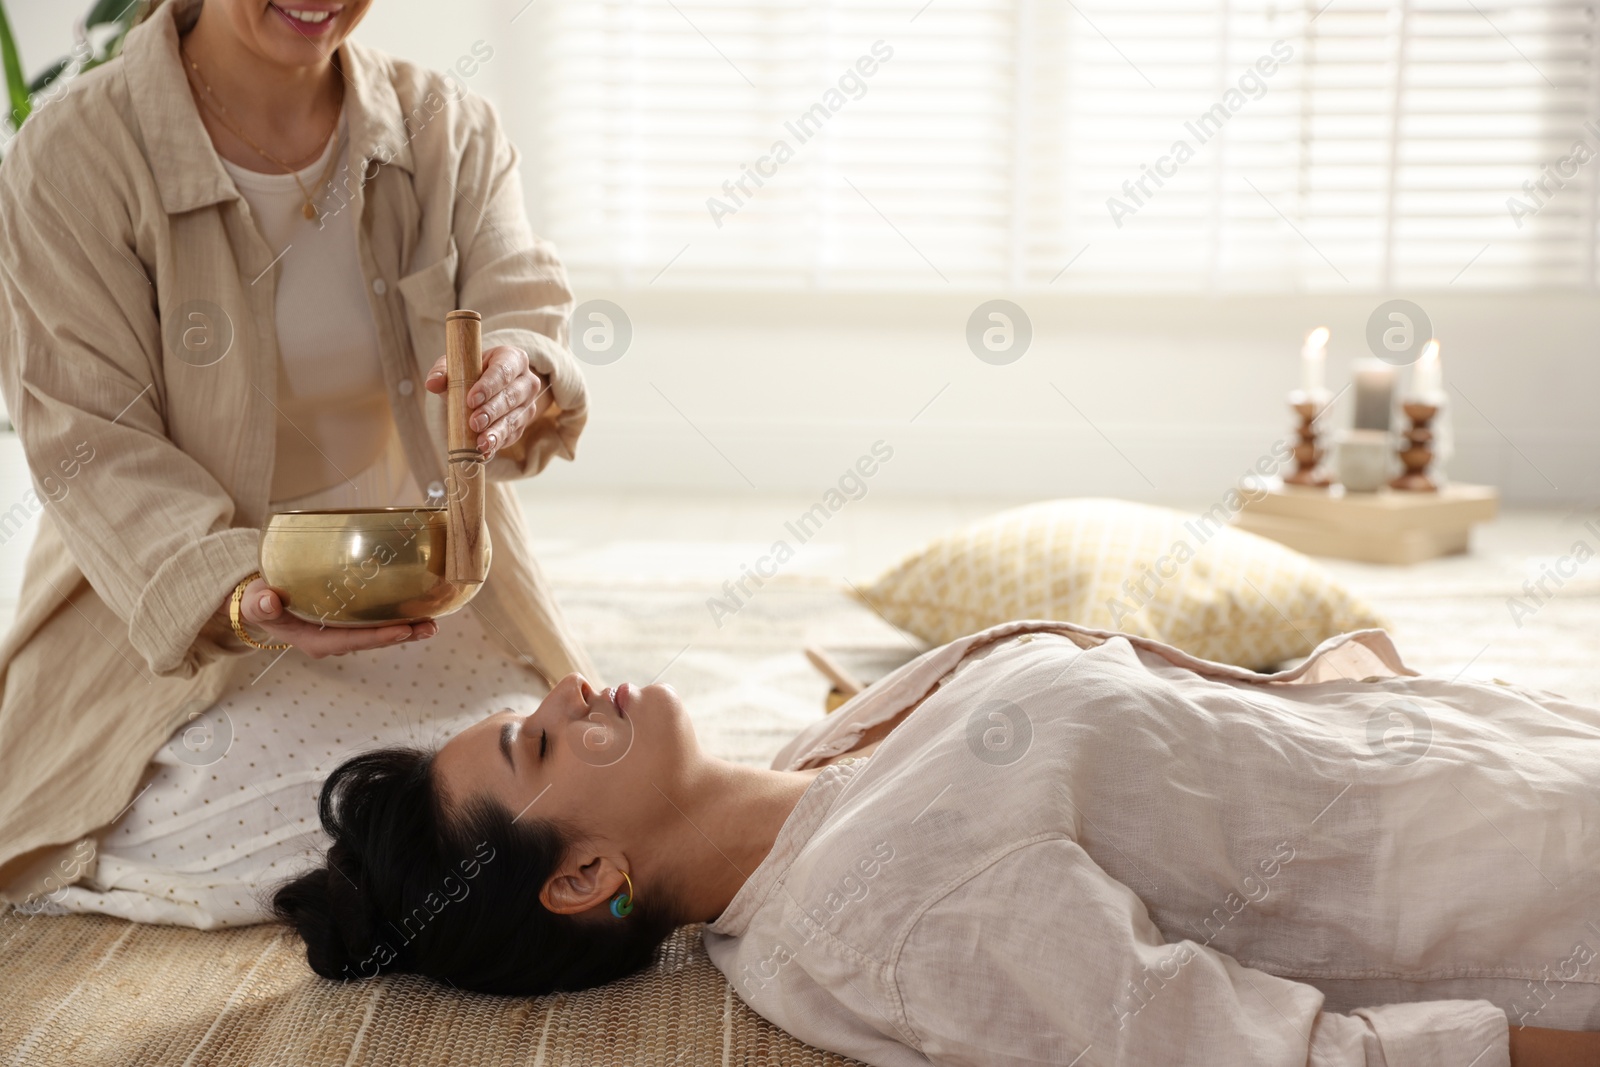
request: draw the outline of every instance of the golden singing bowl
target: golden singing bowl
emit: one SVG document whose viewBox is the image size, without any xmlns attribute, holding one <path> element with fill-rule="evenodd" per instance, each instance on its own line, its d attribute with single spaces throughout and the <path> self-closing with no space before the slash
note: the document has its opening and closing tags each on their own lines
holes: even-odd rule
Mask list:
<svg viewBox="0 0 1600 1067">
<path fill-rule="evenodd" d="M 452 614 L 471 600 L 483 583 L 452 583 L 445 578 L 448 508 L 444 504 L 331 510 L 282 511 L 270 515 L 261 539 L 260 570 L 267 584 L 282 594 L 287 611 L 301 619 L 331 626 L 356 627 L 420 621 Z"/>
</svg>

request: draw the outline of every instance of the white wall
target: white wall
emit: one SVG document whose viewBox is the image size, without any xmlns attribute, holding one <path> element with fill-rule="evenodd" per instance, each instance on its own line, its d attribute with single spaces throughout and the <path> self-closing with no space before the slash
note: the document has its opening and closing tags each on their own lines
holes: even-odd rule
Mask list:
<svg viewBox="0 0 1600 1067">
<path fill-rule="evenodd" d="M 1283 396 L 1298 383 L 1298 347 L 1307 326 L 1324 322 L 1334 329 L 1328 378 L 1336 389 L 1346 380 L 1351 358 L 1366 354 L 1363 327 L 1378 298 L 1016 298 L 1035 324 L 1034 344 L 1020 361 L 1002 368 L 979 362 L 965 346 L 966 317 L 988 294 L 881 297 L 704 295 L 645 292 L 607 295 L 630 313 L 635 331 L 632 349 L 613 365 L 587 368 L 595 410 L 576 465 L 561 464 L 545 476 L 552 485 L 748 490 L 736 467 L 761 490 L 817 492 L 878 437 L 897 449 L 880 485 L 889 492 L 1027 495 L 1104 494 L 1146 499 L 1209 498 L 1224 491 L 1293 424 Z M 1600 437 L 1592 413 L 1600 391 L 1600 364 L 1589 354 L 1600 331 L 1600 302 L 1588 296 L 1499 297 L 1411 294 L 1430 313 L 1445 353 L 1456 435 L 1455 479 L 1500 485 L 1509 499 L 1525 502 L 1592 500 L 1600 496 Z"/>
<path fill-rule="evenodd" d="M 539 482 L 545 489 L 617 489 L 819 493 L 878 438 L 891 443 L 896 456 L 874 480 L 874 492 L 970 495 L 1105 494 L 1147 499 L 1206 499 L 1219 495 L 1290 427 L 1283 393 L 1296 384 L 1298 343 L 1308 327 L 1324 322 L 1334 329 L 1329 372 L 1334 388 L 1343 383 L 1378 297 L 1075 297 L 1012 295 L 1034 320 L 1034 346 L 1018 363 L 1000 368 L 981 363 L 965 348 L 965 322 L 977 303 L 1005 293 L 940 293 L 924 296 L 676 293 L 664 288 L 625 293 L 579 290 L 579 301 L 602 296 L 622 305 L 635 325 L 632 348 L 614 365 L 587 368 L 594 408 L 577 464 L 557 463 Z M 1443 343 L 1458 440 L 1453 476 L 1501 486 L 1510 502 L 1591 502 L 1600 497 L 1600 432 L 1592 415 L 1600 390 L 1593 340 L 1600 335 L 1600 303 L 1592 294 L 1490 295 L 1403 293 L 1426 308 Z M 524 152 L 524 169 L 539 166 L 521 64 L 533 18 L 511 21 L 527 0 L 454 0 L 447 8 L 420 0 L 378 0 L 358 34 L 367 43 L 442 69 L 485 40 L 497 54 L 468 85 L 493 100 Z M 25 0 L 11 12 L 30 74 L 68 49 L 71 24 L 88 2 Z"/>
</svg>

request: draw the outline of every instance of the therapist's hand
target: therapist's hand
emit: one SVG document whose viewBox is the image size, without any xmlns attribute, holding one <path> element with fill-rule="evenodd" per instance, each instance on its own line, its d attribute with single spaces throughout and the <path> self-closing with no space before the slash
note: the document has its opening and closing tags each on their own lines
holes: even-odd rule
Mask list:
<svg viewBox="0 0 1600 1067">
<path fill-rule="evenodd" d="M 375 627 L 332 627 L 304 621 L 288 613 L 279 594 L 258 577 L 247 586 L 240 605 L 241 620 L 248 634 L 261 643 L 289 643 L 313 659 L 383 647 L 408 641 L 425 640 L 437 633 L 438 625 L 433 619 L 411 624 L 402 623 Z M 217 613 L 221 627 L 232 631 L 228 612 L 232 592 Z"/>
<path fill-rule="evenodd" d="M 530 367 L 526 352 L 513 346 L 502 345 L 484 351 L 483 373 L 468 393 L 468 425 L 477 435 L 476 446 L 485 459 L 492 459 L 499 450 L 518 441 L 526 430 L 550 405 L 548 382 Z M 430 371 L 425 383 L 429 391 L 444 395 L 448 390 L 446 357 L 441 356 Z"/>
</svg>

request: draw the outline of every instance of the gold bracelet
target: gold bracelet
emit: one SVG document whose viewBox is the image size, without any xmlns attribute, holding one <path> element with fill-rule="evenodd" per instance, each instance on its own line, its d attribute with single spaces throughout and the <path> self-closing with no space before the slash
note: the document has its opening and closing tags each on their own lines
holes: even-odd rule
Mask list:
<svg viewBox="0 0 1600 1067">
<path fill-rule="evenodd" d="M 257 641 L 245 632 L 241 617 L 241 603 L 244 592 L 249 583 L 262 576 L 258 570 L 242 579 L 234 589 L 230 602 L 230 618 L 233 630 L 239 639 L 252 647 L 263 650 L 278 650 L 290 648 L 292 644 L 284 643 L 263 644 Z"/>
</svg>

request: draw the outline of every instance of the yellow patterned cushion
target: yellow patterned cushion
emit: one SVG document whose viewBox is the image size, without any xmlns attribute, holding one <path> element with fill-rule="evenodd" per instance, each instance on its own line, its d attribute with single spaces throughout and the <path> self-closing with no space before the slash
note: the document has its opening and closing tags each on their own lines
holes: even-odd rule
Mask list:
<svg viewBox="0 0 1600 1067">
<path fill-rule="evenodd" d="M 1384 626 L 1382 619 L 1310 559 L 1275 542 L 1227 525 L 1225 506 L 1200 516 L 1120 500 L 1070 499 L 1040 503 L 1008 511 L 928 543 L 859 592 L 866 602 L 893 624 L 938 645 L 1012 618 L 1060 620 L 1154 638 L 1206 659 L 1259 670 L 1308 653 L 1325 638 L 1350 630 Z"/>
</svg>

